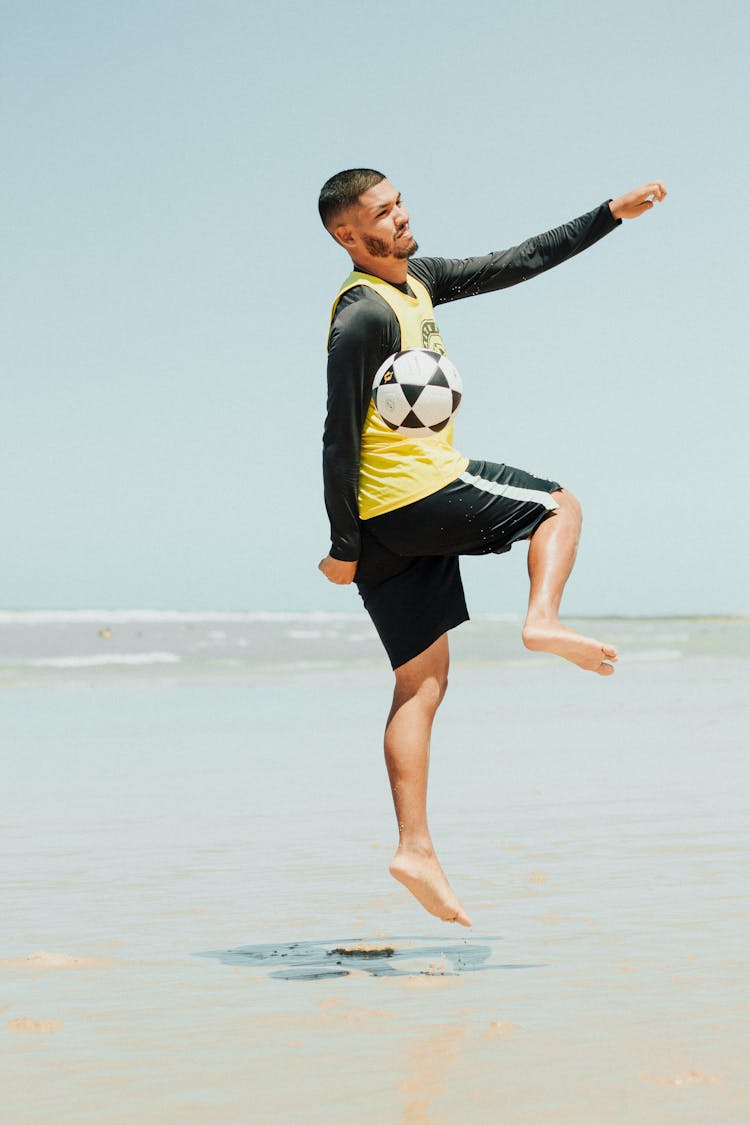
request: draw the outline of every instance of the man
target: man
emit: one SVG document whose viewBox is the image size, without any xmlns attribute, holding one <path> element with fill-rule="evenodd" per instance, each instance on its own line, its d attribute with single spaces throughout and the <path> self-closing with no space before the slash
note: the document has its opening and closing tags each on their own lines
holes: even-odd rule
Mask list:
<svg viewBox="0 0 750 1125">
<path fill-rule="evenodd" d="M 472 924 L 446 879 L 432 845 L 425 809 L 432 722 L 446 689 L 449 660 L 447 631 L 468 619 L 458 565 L 460 554 L 504 553 L 517 540 L 528 539 L 529 605 L 522 636 L 527 649 L 553 653 L 600 675 L 612 675 L 617 654 L 612 645 L 567 629 L 558 619 L 561 596 L 575 560 L 581 524 L 580 504 L 562 485 L 500 464 L 470 461 L 452 447 L 452 424 L 439 434 L 420 439 L 393 433 L 378 416 L 371 399 L 372 379 L 383 361 L 398 351 L 420 346 L 444 353 L 433 306 L 518 284 L 570 258 L 611 232 L 624 218 L 636 218 L 666 196 L 664 185 L 657 180 L 601 205 L 583 216 L 509 250 L 460 261 L 412 258 L 418 249 L 400 193 L 379 171 L 353 168 L 331 177 L 320 192 L 319 211 L 326 230 L 349 254 L 354 269 L 334 301 L 328 340 L 328 408 L 323 445 L 325 501 L 331 524 L 331 549 L 318 567 L 333 584 L 356 584 L 394 667 L 395 688 L 385 733 L 385 755 L 399 830 L 399 845 L 389 870 L 432 915 L 468 926 Z"/>
</svg>

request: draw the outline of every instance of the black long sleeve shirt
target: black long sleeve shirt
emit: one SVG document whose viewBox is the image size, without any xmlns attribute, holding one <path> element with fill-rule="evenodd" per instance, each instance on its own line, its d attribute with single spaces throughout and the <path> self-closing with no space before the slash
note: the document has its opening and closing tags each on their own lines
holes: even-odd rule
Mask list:
<svg viewBox="0 0 750 1125">
<path fill-rule="evenodd" d="M 328 389 L 327 414 L 323 438 L 324 497 L 331 526 L 331 556 L 342 561 L 355 561 L 359 558 L 360 538 L 357 499 L 361 433 L 371 396 L 373 376 L 385 359 L 401 349 L 399 321 L 385 300 L 367 286 L 358 286 L 344 293 L 337 305 L 328 340 Z M 595 209 L 552 230 L 529 239 L 512 248 L 462 260 L 438 258 L 416 258 L 409 262 L 408 271 L 427 287 L 434 306 L 506 288 L 535 277 L 583 251 L 619 226 L 606 201 Z"/>
</svg>

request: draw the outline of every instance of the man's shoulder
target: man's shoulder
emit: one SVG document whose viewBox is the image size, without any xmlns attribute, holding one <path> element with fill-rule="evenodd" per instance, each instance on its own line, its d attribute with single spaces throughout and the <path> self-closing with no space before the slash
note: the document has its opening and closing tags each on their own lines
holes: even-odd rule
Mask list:
<svg viewBox="0 0 750 1125">
<path fill-rule="evenodd" d="M 436 265 L 440 260 L 434 258 L 421 257 L 409 259 L 408 273 L 415 276 L 426 285 L 434 274 Z"/>
<path fill-rule="evenodd" d="M 430 295 L 434 297 L 441 283 L 445 267 L 446 259 L 435 257 L 421 257 L 411 259 L 408 266 L 409 273 L 417 278 L 428 290 Z"/>
<path fill-rule="evenodd" d="M 337 331 L 368 332 L 387 325 L 394 319 L 394 315 L 387 301 L 368 285 L 360 284 L 349 289 L 341 295 L 337 302 L 332 321 L 332 330 Z"/>
<path fill-rule="evenodd" d="M 332 319 L 327 345 L 330 372 L 331 366 L 358 369 L 363 361 L 371 376 L 386 356 L 398 350 L 400 331 L 398 319 L 386 300 L 366 286 L 360 285 L 342 294 Z"/>
</svg>

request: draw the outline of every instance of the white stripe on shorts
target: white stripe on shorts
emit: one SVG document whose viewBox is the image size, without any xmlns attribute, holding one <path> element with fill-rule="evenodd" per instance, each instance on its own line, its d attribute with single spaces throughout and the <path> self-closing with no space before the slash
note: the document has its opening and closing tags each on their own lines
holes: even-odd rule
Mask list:
<svg viewBox="0 0 750 1125">
<path fill-rule="evenodd" d="M 468 472 L 463 472 L 459 479 L 468 484 L 473 485 L 483 491 L 494 495 L 506 497 L 510 499 L 525 502 L 536 503 L 551 511 L 558 509 L 559 505 L 552 497 L 550 493 L 538 490 L 523 488 L 507 484 L 502 484 L 473 475 Z"/>
</svg>

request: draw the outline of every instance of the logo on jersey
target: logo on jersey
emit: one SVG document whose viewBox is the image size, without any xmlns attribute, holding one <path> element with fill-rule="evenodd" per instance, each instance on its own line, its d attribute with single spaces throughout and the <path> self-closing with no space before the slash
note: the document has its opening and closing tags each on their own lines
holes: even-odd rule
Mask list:
<svg viewBox="0 0 750 1125">
<path fill-rule="evenodd" d="M 434 351 L 442 355 L 446 354 L 445 349 L 435 320 L 424 320 L 421 322 L 422 344 L 423 348 Z"/>
</svg>

